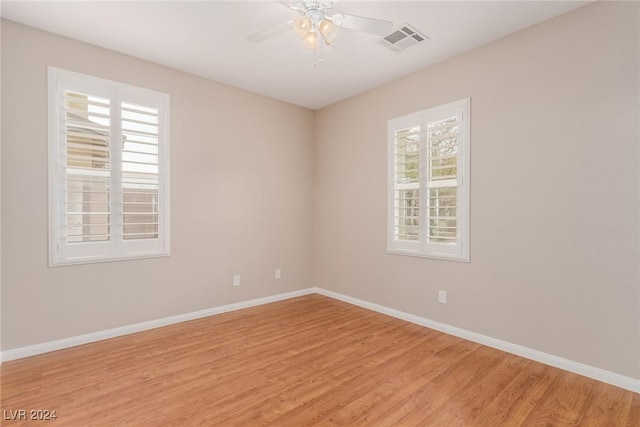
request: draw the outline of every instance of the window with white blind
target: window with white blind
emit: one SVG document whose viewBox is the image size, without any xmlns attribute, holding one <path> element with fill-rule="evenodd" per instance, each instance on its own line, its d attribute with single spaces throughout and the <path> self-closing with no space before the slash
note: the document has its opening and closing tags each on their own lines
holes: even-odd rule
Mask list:
<svg viewBox="0 0 640 427">
<path fill-rule="evenodd" d="M 85 263 L 169 255 L 170 243 L 169 218 L 169 95 L 77 73 L 49 67 L 49 177 L 50 265 Z"/>
<path fill-rule="evenodd" d="M 419 256 L 469 262 L 469 98 L 390 120 L 388 125 L 388 253 Z"/>
</svg>

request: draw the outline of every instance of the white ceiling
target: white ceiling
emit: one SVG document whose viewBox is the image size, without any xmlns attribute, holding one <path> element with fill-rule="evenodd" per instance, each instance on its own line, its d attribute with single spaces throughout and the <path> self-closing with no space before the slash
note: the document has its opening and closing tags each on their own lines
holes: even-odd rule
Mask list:
<svg viewBox="0 0 640 427">
<path fill-rule="evenodd" d="M 290 31 L 259 43 L 247 41 L 248 35 L 296 17 L 297 13 L 273 1 L 174 1 L 170 2 L 90 1 L 60 2 L 5 1 L 1 5 L 1 14 L 5 18 L 137 57 L 271 97 L 313 109 L 318 109 L 403 76 L 588 3 L 584 1 L 366 1 L 341 0 L 331 12 L 393 20 L 395 28 L 407 22 L 427 35 L 431 40 L 398 53 L 393 52 L 380 44 L 380 37 L 343 29 L 333 44 L 324 50 L 325 61 L 314 69 L 312 52 L 304 48 Z"/>
</svg>

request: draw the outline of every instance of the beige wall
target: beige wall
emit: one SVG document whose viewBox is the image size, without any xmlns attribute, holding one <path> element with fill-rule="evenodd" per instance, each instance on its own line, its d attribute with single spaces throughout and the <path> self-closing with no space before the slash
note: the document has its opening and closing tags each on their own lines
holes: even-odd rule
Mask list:
<svg viewBox="0 0 640 427">
<path fill-rule="evenodd" d="M 590 5 L 322 110 L 316 113 L 315 142 L 315 285 L 628 376 L 640 378 L 639 175 L 639 3 L 606 3 Z M 386 254 L 386 125 L 388 119 L 471 96 L 471 262 L 467 264 Z M 448 290 L 448 304 L 437 304 L 437 289 Z"/>
<path fill-rule="evenodd" d="M 312 286 L 313 112 L 150 63 L 3 20 L 2 31 L 2 295 L 3 351 L 10 349 L 299 289 Z M 49 268 L 47 262 L 47 69 L 49 65 L 162 91 L 171 95 L 172 256 L 164 258 Z M 233 274 L 241 274 L 241 287 L 231 285 Z M 282 268 L 283 279 L 274 281 L 274 268 Z"/>
</svg>

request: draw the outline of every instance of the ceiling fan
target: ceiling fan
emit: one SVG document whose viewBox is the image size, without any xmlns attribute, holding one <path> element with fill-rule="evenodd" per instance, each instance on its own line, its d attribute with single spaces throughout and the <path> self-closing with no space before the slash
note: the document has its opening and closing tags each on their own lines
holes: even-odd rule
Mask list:
<svg viewBox="0 0 640 427">
<path fill-rule="evenodd" d="M 363 32 L 385 37 L 393 28 L 393 22 L 389 21 L 352 15 L 338 14 L 331 14 L 331 9 L 339 2 L 336 0 L 296 0 L 292 2 L 278 2 L 302 15 L 299 17 L 248 36 L 248 41 L 259 42 L 291 29 L 296 36 L 302 40 L 305 48 L 317 50 L 323 41 L 328 45 L 332 43 L 337 36 L 339 27 Z"/>
</svg>

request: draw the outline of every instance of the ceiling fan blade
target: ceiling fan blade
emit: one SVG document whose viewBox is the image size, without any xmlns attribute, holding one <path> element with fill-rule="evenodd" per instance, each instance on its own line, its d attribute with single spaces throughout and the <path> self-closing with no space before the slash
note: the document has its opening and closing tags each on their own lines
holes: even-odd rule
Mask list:
<svg viewBox="0 0 640 427">
<path fill-rule="evenodd" d="M 293 2 L 290 0 L 288 1 L 282 0 L 280 1 L 276 1 L 276 3 L 278 3 L 291 10 L 300 11 L 304 10 L 297 2 Z"/>
<path fill-rule="evenodd" d="M 291 29 L 291 25 L 292 21 L 289 21 L 269 28 L 251 35 L 247 37 L 248 40 L 254 42 L 260 42 L 264 40 L 287 31 Z"/>
<path fill-rule="evenodd" d="M 389 34 L 393 28 L 393 22 L 389 21 L 372 18 L 363 17 L 352 15 L 347 15 L 337 14 L 332 17 L 333 22 L 337 25 L 344 28 L 351 29 L 381 36 L 385 36 Z"/>
</svg>

